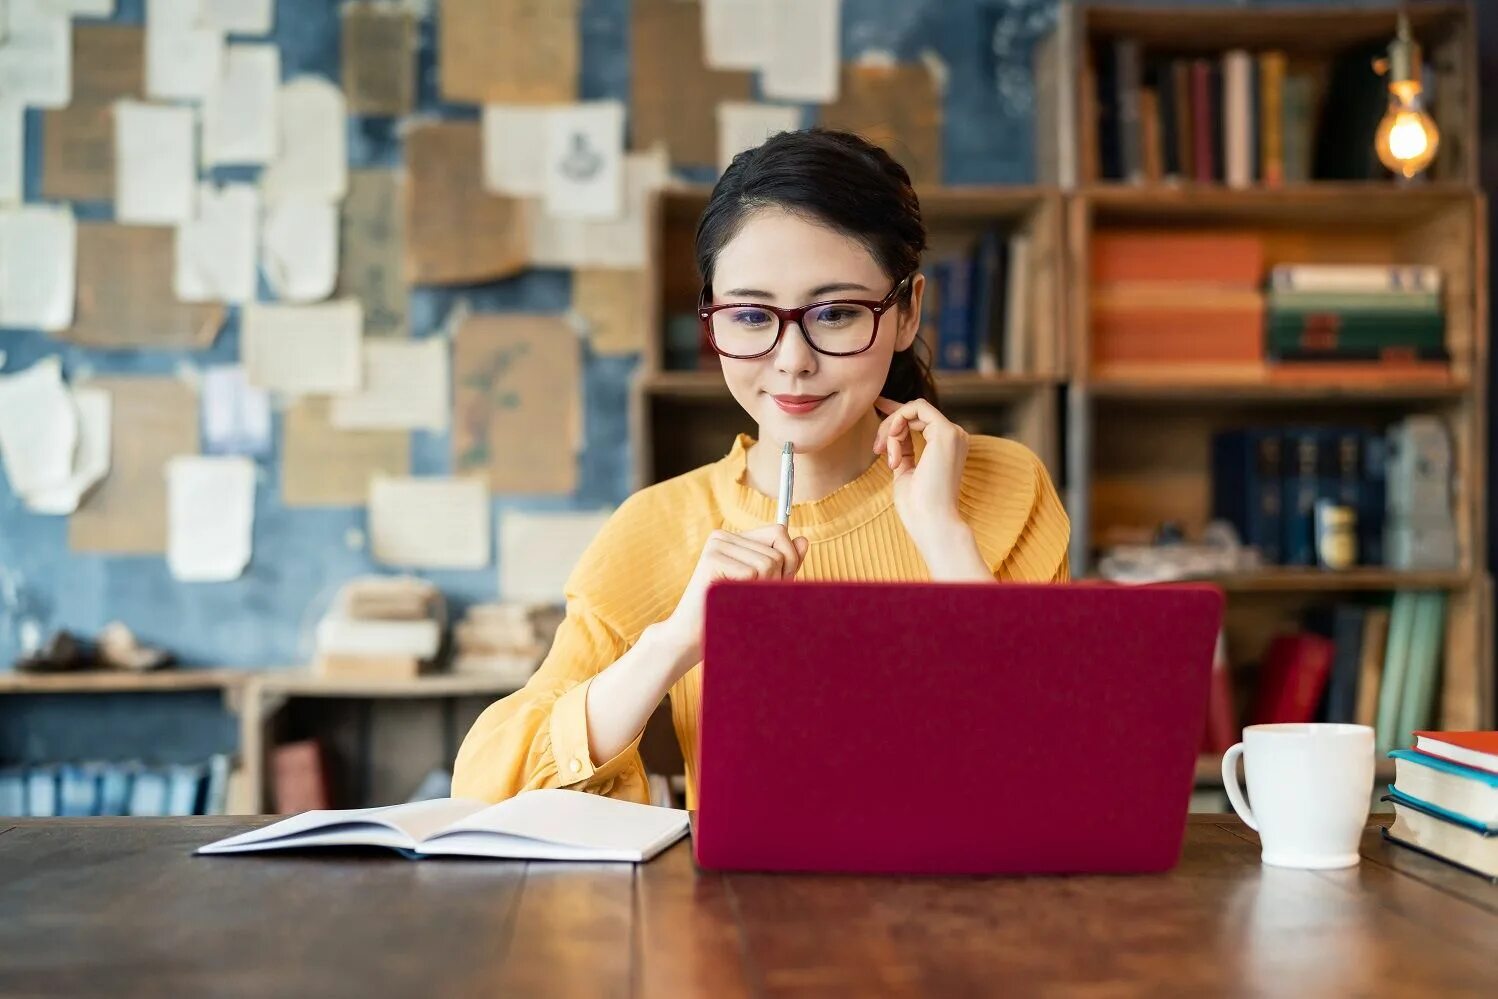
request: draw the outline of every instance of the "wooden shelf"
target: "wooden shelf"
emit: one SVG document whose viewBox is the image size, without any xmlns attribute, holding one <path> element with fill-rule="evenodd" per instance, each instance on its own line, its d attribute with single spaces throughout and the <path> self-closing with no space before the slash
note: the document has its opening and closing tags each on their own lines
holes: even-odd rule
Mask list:
<svg viewBox="0 0 1498 999">
<path fill-rule="evenodd" d="M 1358 591 L 1428 590 L 1452 590 L 1464 588 L 1474 580 L 1471 573 L 1460 571 L 1404 571 L 1372 568 L 1341 571 L 1290 568 L 1272 569 L 1251 573 L 1219 576 L 1206 580 L 1231 593 L 1319 592 L 1334 593 Z"/>
<path fill-rule="evenodd" d="M 938 388 L 944 400 L 963 401 L 1001 401 L 1023 397 L 1037 390 L 1058 385 L 1058 378 L 1037 375 L 981 374 L 970 372 L 936 372 Z M 714 371 L 663 371 L 645 375 L 642 380 L 643 390 L 653 396 L 687 399 L 726 400 L 731 398 L 721 373 Z"/>
<path fill-rule="evenodd" d="M 1202 755 L 1197 761 L 1195 775 L 1195 785 L 1199 788 L 1223 788 L 1221 773 L 1221 757 L 1213 755 Z M 1380 786 L 1394 781 L 1394 761 L 1385 759 L 1376 761 L 1374 784 Z"/>
<path fill-rule="evenodd" d="M 1307 403 L 1415 403 L 1455 401 L 1466 397 L 1471 391 L 1471 384 L 1454 378 L 1443 381 L 1401 381 L 1370 377 L 1366 380 L 1347 380 L 1331 383 L 1249 376 L 1239 379 L 1215 378 L 1194 379 L 1176 374 L 1163 374 L 1158 377 L 1132 374 L 1126 377 L 1106 376 L 1082 385 L 1098 401 L 1135 401 L 1197 405 L 1226 404 L 1303 405 Z"/>
<path fill-rule="evenodd" d="M 408 698 L 474 696 L 508 693 L 517 688 L 510 678 L 480 674 L 448 673 L 433 673 L 406 680 L 382 680 L 325 676 L 302 669 L 256 671 L 257 687 L 266 694 L 301 697 L 388 698 Z"/>
<path fill-rule="evenodd" d="M 140 673 L 124 671 L 89 671 L 46 673 L 28 673 L 15 671 L 0 673 L 0 693 L 90 693 L 213 690 L 224 690 L 242 687 L 256 674 L 253 670 L 164 668 L 160 670 Z"/>
<path fill-rule="evenodd" d="M 1096 209 L 1113 216 L 1164 215 L 1176 217 L 1195 214 L 1217 217 L 1240 216 L 1249 220 L 1279 219 L 1302 224 L 1320 218 L 1349 218 L 1362 221 L 1407 222 L 1420 220 L 1431 208 L 1471 200 L 1471 186 L 1456 182 L 1429 182 L 1407 185 L 1378 181 L 1318 181 L 1273 188 L 1262 187 L 1230 188 L 1220 184 L 1132 184 L 1117 182 L 1090 184 L 1079 188 L 1078 195 Z"/>
</svg>

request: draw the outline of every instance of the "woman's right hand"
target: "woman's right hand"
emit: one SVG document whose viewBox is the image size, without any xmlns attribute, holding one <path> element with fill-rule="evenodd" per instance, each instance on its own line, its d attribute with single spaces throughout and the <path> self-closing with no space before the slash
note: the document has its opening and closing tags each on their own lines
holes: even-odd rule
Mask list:
<svg viewBox="0 0 1498 999">
<path fill-rule="evenodd" d="M 810 542 L 804 537 L 791 538 L 786 528 L 777 523 L 741 533 L 717 530 L 709 536 L 695 569 L 674 611 L 660 626 L 688 654 L 686 658 L 694 664 L 700 660 L 707 586 L 717 580 L 787 580 L 796 577 Z"/>
</svg>

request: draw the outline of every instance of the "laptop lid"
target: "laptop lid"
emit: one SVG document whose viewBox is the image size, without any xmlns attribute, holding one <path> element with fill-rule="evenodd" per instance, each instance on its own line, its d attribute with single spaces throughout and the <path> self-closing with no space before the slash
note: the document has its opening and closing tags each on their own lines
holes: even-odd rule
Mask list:
<svg viewBox="0 0 1498 999">
<path fill-rule="evenodd" d="M 1156 586 L 721 582 L 707 592 L 697 823 L 693 843 L 699 863 L 710 868 L 947 874 L 1152 871 L 1170 868 L 1178 859 L 1205 716 L 1210 668 L 1224 601 L 1218 589 L 1199 585 Z"/>
</svg>

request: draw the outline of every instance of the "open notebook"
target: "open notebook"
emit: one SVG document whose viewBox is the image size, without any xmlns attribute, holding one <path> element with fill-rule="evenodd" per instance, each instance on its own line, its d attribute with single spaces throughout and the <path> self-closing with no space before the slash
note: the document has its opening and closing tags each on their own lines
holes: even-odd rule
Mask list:
<svg viewBox="0 0 1498 999">
<path fill-rule="evenodd" d="M 371 845 L 392 848 L 412 858 L 441 855 L 517 859 L 642 862 L 648 860 L 688 832 L 687 811 L 621 801 L 577 791 L 543 789 L 527 792 L 493 805 L 473 799 L 447 798 L 371 808 L 311 811 L 198 848 L 197 854 L 223 854 L 325 846 Z"/>
</svg>

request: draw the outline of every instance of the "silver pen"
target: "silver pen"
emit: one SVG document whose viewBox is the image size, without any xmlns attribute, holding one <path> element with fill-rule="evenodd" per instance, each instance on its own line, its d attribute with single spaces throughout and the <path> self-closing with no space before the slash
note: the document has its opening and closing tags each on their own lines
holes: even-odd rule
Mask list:
<svg viewBox="0 0 1498 999">
<path fill-rule="evenodd" d="M 788 526 L 792 501 L 794 470 L 794 448 L 792 442 L 786 442 L 782 449 L 779 487 L 777 523 L 782 526 Z"/>
</svg>

